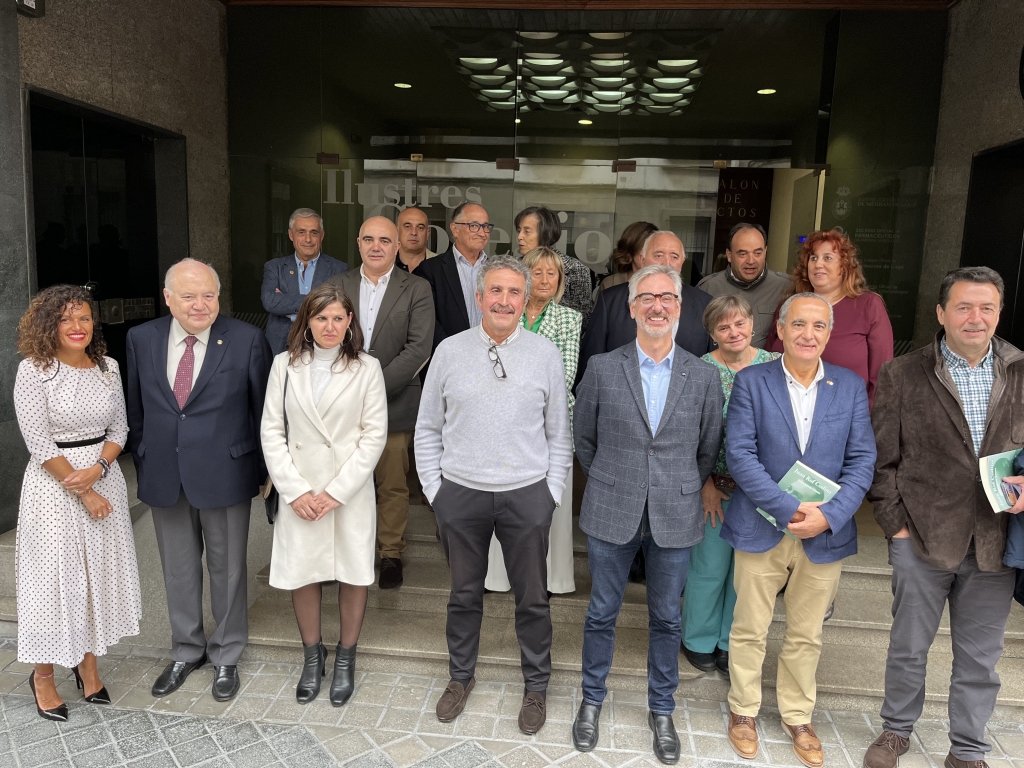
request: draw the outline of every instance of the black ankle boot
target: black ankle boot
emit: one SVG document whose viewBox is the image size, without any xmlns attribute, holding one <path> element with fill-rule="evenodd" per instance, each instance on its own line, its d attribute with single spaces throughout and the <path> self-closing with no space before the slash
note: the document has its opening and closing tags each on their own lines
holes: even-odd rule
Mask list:
<svg viewBox="0 0 1024 768">
<path fill-rule="evenodd" d="M 333 678 L 330 690 L 330 700 L 333 706 L 339 707 L 345 704 L 351 697 L 354 691 L 355 658 L 356 654 L 356 644 L 349 648 L 345 648 L 339 643 L 336 648 L 336 653 Z"/>
<path fill-rule="evenodd" d="M 319 694 L 321 687 L 321 681 L 325 674 L 326 648 L 321 641 L 311 646 L 303 646 L 304 656 L 303 668 L 296 690 L 296 701 L 301 704 L 306 704 L 314 700 Z"/>
</svg>

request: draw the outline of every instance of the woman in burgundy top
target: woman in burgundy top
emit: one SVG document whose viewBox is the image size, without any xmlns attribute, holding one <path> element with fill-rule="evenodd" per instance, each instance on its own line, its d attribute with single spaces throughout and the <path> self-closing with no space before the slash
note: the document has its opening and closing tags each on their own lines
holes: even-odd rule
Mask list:
<svg viewBox="0 0 1024 768">
<path fill-rule="evenodd" d="M 793 274 L 794 292 L 813 292 L 825 298 L 833 305 L 834 327 L 822 357 L 827 362 L 853 370 L 865 380 L 871 406 L 881 365 L 893 358 L 893 332 L 882 296 L 869 290 L 857 256 L 857 249 L 846 234 L 838 230 L 812 232 L 803 243 Z M 768 351 L 783 352 L 783 346 L 777 335 L 777 309 L 766 344 Z"/>
</svg>

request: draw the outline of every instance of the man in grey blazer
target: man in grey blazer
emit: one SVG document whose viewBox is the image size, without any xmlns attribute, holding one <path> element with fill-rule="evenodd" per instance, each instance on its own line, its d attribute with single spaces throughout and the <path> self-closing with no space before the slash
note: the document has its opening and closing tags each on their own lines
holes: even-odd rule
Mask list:
<svg viewBox="0 0 1024 768">
<path fill-rule="evenodd" d="M 384 451 L 376 467 L 377 503 L 377 534 L 380 568 L 379 585 L 381 589 L 397 588 L 403 583 L 402 556 L 406 546 L 404 538 L 409 508 L 409 448 L 417 416 L 421 392 L 419 373 L 431 356 L 434 328 L 434 305 L 429 282 L 395 267 L 400 235 L 395 225 L 385 217 L 377 216 L 364 221 L 357 238 L 362 264 L 360 269 L 333 276 L 329 281 L 339 286 L 351 298 L 364 335 L 364 350 L 379 360 L 384 374 L 388 403 L 388 436 Z"/>
<path fill-rule="evenodd" d="M 649 722 L 656 757 L 664 764 L 677 763 L 681 750 L 672 719 L 677 684 L 680 629 L 680 595 L 685 582 L 690 547 L 703 540 L 704 515 L 700 490 L 714 466 L 722 438 L 723 395 L 717 370 L 675 344 L 672 329 L 680 314 L 681 277 L 671 265 L 651 265 L 638 270 L 629 281 L 629 309 L 637 329 L 636 341 L 591 359 L 577 392 L 574 420 L 575 452 L 588 478 L 579 524 L 588 537 L 588 557 L 592 581 L 591 598 L 585 623 L 582 658 L 583 700 L 572 730 L 574 745 L 582 752 L 597 746 L 599 713 L 607 691 L 605 682 L 612 662 L 616 622 L 634 555 L 641 549 L 646 557 L 649 624 L 648 683 Z"/>
<path fill-rule="evenodd" d="M 315 210 L 308 208 L 298 208 L 289 217 L 288 236 L 295 249 L 294 254 L 272 259 L 265 263 L 261 297 L 263 306 L 269 314 L 265 334 L 275 356 L 286 349 L 288 336 L 295 315 L 305 296 L 311 289 L 327 281 L 330 277 L 348 270 L 348 265 L 321 252 L 324 235 L 323 220 Z"/>
</svg>

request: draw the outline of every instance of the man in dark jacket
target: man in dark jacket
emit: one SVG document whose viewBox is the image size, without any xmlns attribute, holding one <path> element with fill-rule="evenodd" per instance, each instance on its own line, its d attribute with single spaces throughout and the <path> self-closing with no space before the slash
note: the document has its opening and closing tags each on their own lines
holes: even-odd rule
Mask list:
<svg viewBox="0 0 1024 768">
<path fill-rule="evenodd" d="M 942 328 L 932 345 L 892 360 L 882 367 L 872 416 L 878 455 L 870 496 L 878 523 L 889 540 L 889 560 L 893 568 L 893 618 L 885 677 L 885 697 L 881 712 L 884 730 L 865 753 L 865 768 L 894 768 L 909 746 L 909 739 L 924 703 L 927 656 L 948 600 L 954 667 L 949 691 L 950 749 L 945 768 L 980 766 L 991 747 L 985 740 L 985 727 L 994 710 L 1001 682 L 994 668 L 1000 656 L 1014 588 L 1015 572 L 1003 565 L 1008 515 L 994 513 L 981 485 L 978 458 L 1024 446 L 1024 353 L 994 335 L 1003 303 L 1003 280 L 993 269 L 970 266 L 949 272 L 941 282 L 937 315 Z M 1024 498 L 1008 511 L 1014 515 L 1024 510 Z"/>
</svg>

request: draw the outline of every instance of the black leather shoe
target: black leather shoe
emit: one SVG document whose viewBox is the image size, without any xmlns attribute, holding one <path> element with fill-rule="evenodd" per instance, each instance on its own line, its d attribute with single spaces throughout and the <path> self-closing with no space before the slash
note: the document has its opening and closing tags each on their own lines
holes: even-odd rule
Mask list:
<svg viewBox="0 0 1024 768">
<path fill-rule="evenodd" d="M 823 622 L 827 622 L 833 617 L 835 610 L 835 603 L 834 600 L 824 615 Z"/>
<path fill-rule="evenodd" d="M 599 737 L 599 721 L 601 706 L 583 702 L 580 706 L 577 716 L 572 726 L 572 740 L 576 749 L 581 752 L 588 752 L 593 750 L 597 745 Z"/>
<path fill-rule="evenodd" d="M 212 694 L 214 699 L 221 702 L 230 700 L 237 694 L 240 687 L 240 681 L 236 665 L 223 665 L 214 667 L 215 673 L 212 688 Z"/>
<path fill-rule="evenodd" d="M 332 705 L 336 707 L 343 706 L 351 697 L 354 691 L 355 658 L 356 654 L 356 644 L 349 648 L 345 648 L 339 643 L 336 648 L 334 672 L 330 690 L 330 700 Z"/>
<path fill-rule="evenodd" d="M 716 670 L 715 657 L 712 653 L 699 653 L 688 649 L 685 645 L 681 645 L 683 654 L 690 665 L 706 673 Z"/>
<path fill-rule="evenodd" d="M 383 590 L 392 589 L 399 587 L 403 584 L 403 568 L 401 559 L 382 556 L 380 562 L 379 588 Z"/>
<path fill-rule="evenodd" d="M 84 701 L 95 704 L 108 705 L 112 703 L 108 692 L 105 686 L 95 693 L 89 696 L 84 695 L 85 686 L 77 665 L 73 670 L 76 680 L 76 687 L 83 692 Z"/>
<path fill-rule="evenodd" d="M 45 710 L 40 707 L 34 682 L 35 672 L 33 671 L 29 676 L 29 686 L 35 700 L 38 715 L 45 719 L 58 722 L 66 722 L 68 719 L 68 709 L 66 703 L 62 703 L 53 709 Z M 48 676 L 52 677 L 52 673 Z"/>
<path fill-rule="evenodd" d="M 714 664 L 720 674 L 721 674 L 727 678 L 729 677 L 729 652 L 720 648 L 716 648 L 713 654 Z"/>
<path fill-rule="evenodd" d="M 649 711 L 648 723 L 654 735 L 653 742 L 653 750 L 655 755 L 660 762 L 667 765 L 672 765 L 678 762 L 680 755 L 680 742 L 671 715 L 656 715 Z"/>
<path fill-rule="evenodd" d="M 206 664 L 208 660 L 205 652 L 200 659 L 194 662 L 187 662 L 175 661 L 168 665 L 153 684 L 151 692 L 154 697 L 164 697 L 176 691 L 185 681 L 192 672 Z"/>
<path fill-rule="evenodd" d="M 315 700 L 320 691 L 322 679 L 325 675 L 326 657 L 326 648 L 321 641 L 312 646 L 303 646 L 304 654 L 304 663 L 296 690 L 296 699 L 299 704 L 306 704 Z"/>
</svg>

